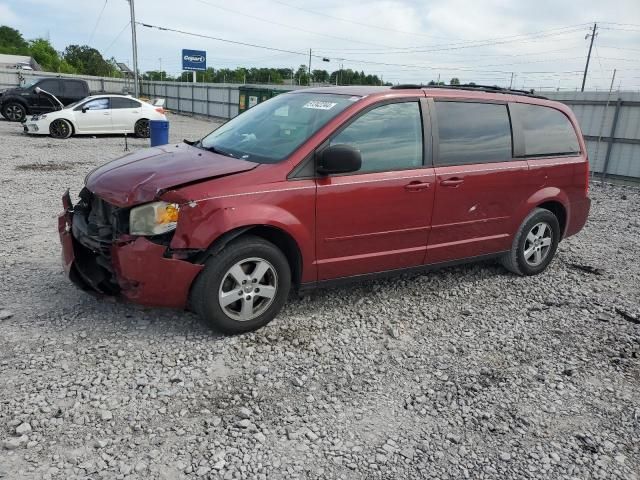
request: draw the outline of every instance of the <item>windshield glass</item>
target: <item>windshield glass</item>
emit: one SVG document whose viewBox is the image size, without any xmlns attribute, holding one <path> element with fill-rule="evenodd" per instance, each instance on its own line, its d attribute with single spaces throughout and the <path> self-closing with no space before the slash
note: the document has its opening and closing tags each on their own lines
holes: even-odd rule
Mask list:
<svg viewBox="0 0 640 480">
<path fill-rule="evenodd" d="M 25 82 L 25 83 L 23 86 L 23 88 L 28 88 L 32 86 L 36 83 L 43 79 L 41 78 L 35 77 L 31 79 Z"/>
<path fill-rule="evenodd" d="M 354 102 L 362 98 L 357 96 L 330 94 L 306 93 L 292 93 L 280 95 L 257 105 L 231 120 L 201 140 L 200 146 L 222 154 L 258 163 L 275 163 L 284 159 L 329 121 Z"/>
</svg>

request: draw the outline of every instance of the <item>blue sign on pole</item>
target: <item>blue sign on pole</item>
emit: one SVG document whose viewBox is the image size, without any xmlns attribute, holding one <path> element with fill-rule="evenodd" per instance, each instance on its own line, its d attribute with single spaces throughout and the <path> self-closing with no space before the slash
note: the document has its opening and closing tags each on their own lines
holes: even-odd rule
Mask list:
<svg viewBox="0 0 640 480">
<path fill-rule="evenodd" d="M 201 71 L 206 71 L 206 51 L 202 51 L 182 49 L 182 70 Z"/>
</svg>

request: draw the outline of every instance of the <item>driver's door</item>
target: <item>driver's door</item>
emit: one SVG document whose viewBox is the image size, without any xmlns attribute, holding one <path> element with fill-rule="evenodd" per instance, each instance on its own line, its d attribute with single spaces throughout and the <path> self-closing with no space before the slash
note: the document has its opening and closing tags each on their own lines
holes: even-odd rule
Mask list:
<svg viewBox="0 0 640 480">
<path fill-rule="evenodd" d="M 76 125 L 77 133 L 101 133 L 111 131 L 111 114 L 110 101 L 109 97 L 105 97 L 90 100 L 74 108 L 74 116 Z"/>
</svg>

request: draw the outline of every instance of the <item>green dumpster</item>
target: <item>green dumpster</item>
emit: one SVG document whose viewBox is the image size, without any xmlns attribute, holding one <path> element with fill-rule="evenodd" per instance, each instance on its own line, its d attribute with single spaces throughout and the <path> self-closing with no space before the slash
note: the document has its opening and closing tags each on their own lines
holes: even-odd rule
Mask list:
<svg viewBox="0 0 640 480">
<path fill-rule="evenodd" d="M 289 90 L 284 88 L 274 88 L 260 87 L 243 85 L 239 87 L 239 113 L 240 113 L 260 103 Z"/>
</svg>

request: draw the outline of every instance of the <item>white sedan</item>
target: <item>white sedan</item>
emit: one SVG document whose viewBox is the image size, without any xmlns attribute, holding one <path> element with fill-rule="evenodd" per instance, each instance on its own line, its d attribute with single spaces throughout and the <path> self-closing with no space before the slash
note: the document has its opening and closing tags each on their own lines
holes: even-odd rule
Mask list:
<svg viewBox="0 0 640 480">
<path fill-rule="evenodd" d="M 163 108 L 154 106 L 150 104 L 125 95 L 94 95 L 67 106 L 60 110 L 32 116 L 24 122 L 24 131 L 29 134 L 40 134 L 62 139 L 68 138 L 72 135 L 91 134 L 117 134 L 132 133 L 139 137 L 149 137 L 149 120 L 166 120 Z"/>
</svg>

